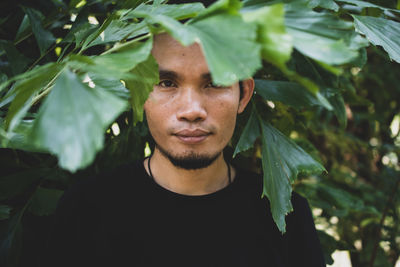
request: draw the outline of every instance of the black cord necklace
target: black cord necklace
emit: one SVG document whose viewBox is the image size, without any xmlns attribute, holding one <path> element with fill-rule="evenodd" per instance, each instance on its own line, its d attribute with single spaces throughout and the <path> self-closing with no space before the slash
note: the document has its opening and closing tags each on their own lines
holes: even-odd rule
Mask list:
<svg viewBox="0 0 400 267">
<path fill-rule="evenodd" d="M 150 165 L 150 161 L 152 156 L 151 154 L 148 158 L 148 165 L 149 175 L 155 182 L 155 180 L 152 173 Z M 228 184 L 231 184 L 232 180 L 231 182 L 231 170 L 229 165 L 227 161 L 224 162 L 227 164 L 228 174 Z"/>
</svg>

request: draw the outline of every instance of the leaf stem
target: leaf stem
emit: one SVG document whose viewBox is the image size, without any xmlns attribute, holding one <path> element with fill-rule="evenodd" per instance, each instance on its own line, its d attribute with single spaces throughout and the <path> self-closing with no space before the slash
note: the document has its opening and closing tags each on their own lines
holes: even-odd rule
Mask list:
<svg viewBox="0 0 400 267">
<path fill-rule="evenodd" d="M 151 34 L 149 33 L 142 36 L 127 42 L 117 46 L 115 46 L 112 48 L 102 53 L 101 55 L 104 55 L 109 54 L 124 47 L 131 45 L 131 44 L 142 40 L 147 38 L 151 36 Z"/>
<path fill-rule="evenodd" d="M 60 70 L 53 78 L 45 87 L 45 88 L 40 94 L 33 98 L 32 102 L 32 106 L 36 104 L 39 100 L 49 93 L 52 87 L 51 86 L 55 80 L 56 80 L 63 70 L 64 68 Z"/>
</svg>

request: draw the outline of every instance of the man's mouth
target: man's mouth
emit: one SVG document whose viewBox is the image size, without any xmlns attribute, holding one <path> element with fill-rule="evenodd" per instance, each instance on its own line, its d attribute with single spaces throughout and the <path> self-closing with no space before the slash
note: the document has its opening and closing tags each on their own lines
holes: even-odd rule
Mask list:
<svg viewBox="0 0 400 267">
<path fill-rule="evenodd" d="M 205 140 L 211 133 L 207 131 L 200 129 L 196 129 L 192 130 L 188 129 L 183 129 L 185 130 L 181 130 L 173 134 L 179 139 L 179 140 L 187 144 L 196 144 L 201 142 Z"/>
</svg>

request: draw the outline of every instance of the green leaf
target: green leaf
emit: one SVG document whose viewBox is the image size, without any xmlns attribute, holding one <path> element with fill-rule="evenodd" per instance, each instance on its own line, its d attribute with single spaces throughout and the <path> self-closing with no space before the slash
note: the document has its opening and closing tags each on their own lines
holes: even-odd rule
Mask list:
<svg viewBox="0 0 400 267">
<path fill-rule="evenodd" d="M 284 4 L 275 4 L 275 5 L 263 7 L 252 11 L 243 13 L 243 17 L 246 22 L 255 23 L 258 25 L 258 41 L 262 46 L 262 57 L 269 62 L 281 68 L 285 68 L 285 64 L 290 58 L 292 50 L 292 40 L 290 35 L 286 31 L 284 21 Z"/>
<path fill-rule="evenodd" d="M 125 18 L 132 18 L 137 16 L 137 14 L 141 14 L 162 15 L 179 20 L 191 18 L 196 16 L 200 12 L 204 10 L 203 4 L 199 3 L 187 3 L 185 4 L 169 4 L 167 5 L 163 4 L 158 6 L 142 4 L 132 11 L 126 14 Z"/>
<path fill-rule="evenodd" d="M 279 81 L 274 81 L 260 80 L 255 80 L 256 85 L 255 86 L 256 92 L 266 100 L 274 101 L 278 101 L 298 109 L 300 108 L 312 106 L 316 105 L 325 106 L 325 104 L 320 101 L 302 86 L 296 83 L 291 82 Z"/>
<path fill-rule="evenodd" d="M 209 17 L 189 25 L 190 29 L 197 35 L 199 42 L 202 48 L 212 76 L 213 80 L 216 84 L 226 85 L 230 85 L 236 82 L 250 77 L 261 67 L 260 52 L 260 46 L 256 42 L 256 25 L 252 24 L 244 23 L 240 16 L 223 14 L 215 16 Z"/>
<path fill-rule="evenodd" d="M 89 76 L 92 81 L 95 85 L 96 88 L 99 87 L 110 92 L 111 93 L 123 99 L 128 100 L 130 99 L 130 94 L 129 90 L 125 87 L 121 81 L 117 79 L 108 78 L 101 76 L 103 75 L 93 74 L 89 73 Z"/>
<path fill-rule="evenodd" d="M 355 26 L 357 31 L 365 35 L 372 44 L 382 46 L 386 51 L 389 55 L 391 59 L 396 61 L 396 62 L 400 63 L 400 23 L 382 18 L 378 18 L 367 16 L 359 16 L 353 15 Z"/>
<path fill-rule="evenodd" d="M 10 206 L 4 205 L 0 205 L 0 220 L 4 220 L 9 218 L 10 217 L 10 213 L 12 209 Z"/>
<path fill-rule="evenodd" d="M 126 87 L 130 90 L 131 96 L 131 104 L 133 111 L 134 125 L 138 122 L 143 120 L 143 108 L 144 104 L 150 93 L 153 89 L 154 85 L 159 82 L 158 65 L 154 58 L 150 55 L 147 60 L 141 63 L 134 69 L 131 72 L 141 79 L 130 79 L 125 81 Z"/>
<path fill-rule="evenodd" d="M 340 93 L 341 92 L 337 92 L 327 98 L 333 107 L 333 110 L 340 124 L 340 125 L 343 129 L 346 128 L 347 124 L 347 118 L 346 109 L 343 97 Z"/>
<path fill-rule="evenodd" d="M 28 140 L 29 132 L 30 134 L 33 124 L 33 120 L 22 120 L 18 125 L 13 131 L 4 132 L 2 135 L 1 130 L 3 123 L 0 117 L 0 148 L 9 148 L 33 152 L 39 152 L 44 153 L 48 151 L 36 147 Z"/>
<path fill-rule="evenodd" d="M 75 69 L 86 72 L 91 73 L 104 78 L 121 79 L 139 79 L 140 77 L 128 72 L 140 63 L 147 59 L 152 49 L 152 38 L 143 43 L 135 42 L 120 47 L 116 47 L 113 49 L 114 53 L 106 53 L 102 55 L 90 57 L 77 55 L 70 56 L 68 63 L 69 66 Z M 111 50 L 106 52 L 112 52 Z"/>
<path fill-rule="evenodd" d="M 97 65 L 96 67 L 100 67 L 105 68 L 104 71 L 113 73 L 126 72 L 130 71 L 137 65 L 147 59 L 151 51 L 152 47 L 152 39 L 149 40 L 143 43 L 133 43 L 130 47 L 126 47 L 122 48 L 115 53 L 107 54 L 102 55 L 93 57 L 93 63 Z"/>
<path fill-rule="evenodd" d="M 24 71 L 29 63 L 32 61 L 26 57 L 20 52 L 18 51 L 13 43 L 4 40 L 0 40 L 0 48 L 4 50 L 9 62 L 11 68 L 12 74 L 16 75 Z"/>
<path fill-rule="evenodd" d="M 41 55 L 43 55 L 51 45 L 55 42 L 55 38 L 51 32 L 47 30 L 46 31 L 42 25 L 41 19 L 41 15 L 39 11 L 29 8 L 24 7 L 23 9 L 27 16 L 28 16 L 30 24 L 31 24 L 33 33 L 37 41 L 40 51 Z"/>
<path fill-rule="evenodd" d="M 330 0 L 312 0 L 308 1 L 308 6 L 311 8 L 320 7 L 335 11 L 336 13 L 339 9 L 339 6 L 334 2 L 336 1 Z"/>
<path fill-rule="evenodd" d="M 202 48 L 212 76 L 215 83 L 223 85 L 230 85 L 240 80 L 251 77 L 257 69 L 261 67 L 261 61 L 259 56 L 260 48 L 256 41 L 256 25 L 249 23 L 245 23 L 239 15 L 234 15 L 223 13 L 197 20 L 190 24 L 184 25 L 170 17 L 164 15 L 142 12 L 135 12 L 137 16 L 147 18 L 149 22 L 160 25 L 176 39 L 184 45 L 189 45 L 196 41 Z M 227 1 L 220 1 L 222 3 Z"/>
<path fill-rule="evenodd" d="M 32 130 L 31 139 L 36 146 L 46 149 L 57 156 L 61 167 L 70 171 L 74 172 L 78 169 L 86 167 L 93 161 L 96 154 L 103 147 L 104 133 L 108 127 L 121 112 L 125 110 L 126 106 L 126 102 L 115 96 L 99 88 L 92 89 L 82 82 L 79 77 L 68 69 L 64 69 L 56 81 L 53 88 L 39 110 L 37 119 Z"/>
<path fill-rule="evenodd" d="M 203 19 L 207 17 L 216 15 L 221 14 L 227 14 L 236 15 L 238 14 L 241 7 L 242 7 L 242 3 L 240 1 L 236 0 L 218 0 L 220 1 L 216 1 L 206 9 L 201 12 L 194 20 Z"/>
<path fill-rule="evenodd" d="M 131 38 L 147 33 L 149 30 L 145 22 L 141 22 L 136 24 L 128 23 L 118 20 L 112 20 L 111 22 L 99 36 L 92 42 L 85 47 L 87 48 L 101 44 L 106 44 L 108 43 L 124 41 L 126 39 Z"/>
<path fill-rule="evenodd" d="M 28 208 L 29 211 L 38 216 L 51 215 L 55 210 L 59 199 L 62 195 L 64 191 L 56 189 L 51 189 L 45 188 L 38 186 L 32 198 L 31 202 Z"/>
<path fill-rule="evenodd" d="M 29 30 L 30 32 L 30 24 L 29 19 L 27 15 L 26 14 L 23 18 L 16 34 L 15 41 L 15 43 L 17 43 L 24 38 L 25 38 L 28 33 Z"/>
<path fill-rule="evenodd" d="M 350 4 L 363 8 L 376 8 L 380 9 L 384 11 L 389 11 L 393 12 L 400 13 L 400 10 L 387 8 L 365 1 L 355 0 L 336 0 L 339 2 Z"/>
<path fill-rule="evenodd" d="M 367 45 L 352 29 L 352 23 L 344 21 L 329 13 L 317 12 L 310 10 L 299 4 L 286 5 L 285 23 L 288 32 L 293 38 L 293 44 L 295 48 L 303 54 L 315 60 L 332 65 L 338 65 L 350 62 L 358 56 L 358 49 Z"/>
<path fill-rule="evenodd" d="M 252 111 L 244 129 L 236 146 L 233 156 L 234 157 L 239 153 L 243 151 L 245 151 L 251 148 L 256 140 L 260 135 L 261 134 L 256 114 L 252 108 Z"/>
<path fill-rule="evenodd" d="M 47 173 L 49 169 L 35 169 L 31 170 L 27 170 L 21 171 L 16 173 L 3 176 L 0 177 L 0 200 L 4 200 L 12 198 L 21 194 L 25 192 L 30 186 L 41 178 L 43 178 Z"/>
<path fill-rule="evenodd" d="M 291 140 L 276 129 L 266 122 L 258 115 L 261 130 L 262 152 L 262 164 L 264 175 L 263 196 L 267 196 L 271 204 L 271 210 L 273 218 L 278 228 L 281 232 L 285 232 L 286 223 L 285 222 L 285 215 L 292 211 L 291 196 L 292 189 L 291 185 L 299 173 L 307 174 L 320 173 L 325 170 L 323 166 L 315 160 Z"/>
<path fill-rule="evenodd" d="M 13 131 L 13 130 L 19 123 L 23 118 L 33 103 L 32 101 L 34 94 L 50 83 L 53 78 L 61 71 L 63 65 L 54 63 L 50 63 L 40 67 L 31 74 L 28 78 L 20 80 L 16 83 L 14 91 L 15 97 L 10 106 L 7 115 L 5 122 L 5 126 L 9 131 Z"/>
</svg>

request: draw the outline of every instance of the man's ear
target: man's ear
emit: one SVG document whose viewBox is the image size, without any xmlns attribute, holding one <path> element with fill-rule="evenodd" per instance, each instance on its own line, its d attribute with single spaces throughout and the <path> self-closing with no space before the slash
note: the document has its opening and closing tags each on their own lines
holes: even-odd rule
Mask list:
<svg viewBox="0 0 400 267">
<path fill-rule="evenodd" d="M 244 80 L 240 83 L 242 83 L 242 89 L 240 101 L 239 100 L 238 114 L 242 113 L 249 102 L 253 94 L 254 90 L 254 85 L 255 85 L 253 77 L 248 79 Z"/>
</svg>

